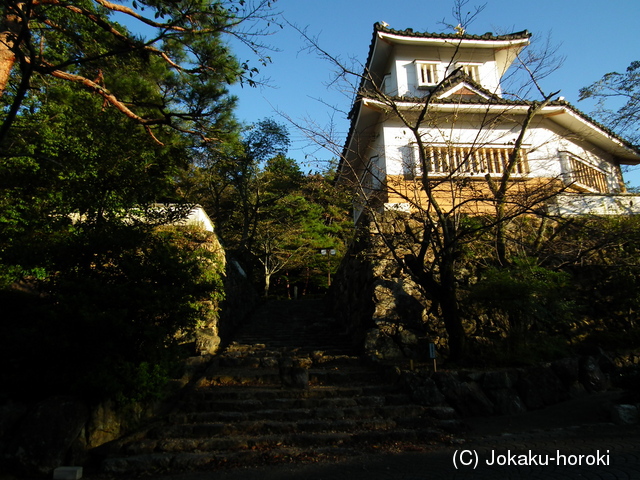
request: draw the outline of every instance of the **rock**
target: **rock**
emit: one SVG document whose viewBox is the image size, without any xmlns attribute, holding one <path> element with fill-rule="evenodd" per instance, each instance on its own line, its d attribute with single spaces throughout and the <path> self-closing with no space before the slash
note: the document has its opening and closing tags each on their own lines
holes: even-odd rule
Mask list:
<svg viewBox="0 0 640 480">
<path fill-rule="evenodd" d="M 506 371 L 491 371 L 485 373 L 482 379 L 482 386 L 483 390 L 509 389 L 513 388 L 517 380 L 517 374 Z"/>
<path fill-rule="evenodd" d="M 305 389 L 309 387 L 309 369 L 303 361 L 286 357 L 279 360 L 279 374 L 282 386 L 286 388 L 296 388 Z"/>
<path fill-rule="evenodd" d="M 422 296 L 414 282 L 409 278 L 396 278 L 390 279 L 378 279 L 373 286 L 374 302 L 374 308 L 373 317 L 375 321 L 384 320 L 400 324 L 414 324 L 416 320 L 421 318 L 422 311 L 424 307 L 421 302 Z"/>
<path fill-rule="evenodd" d="M 554 373 L 550 367 L 533 367 L 525 370 L 521 371 L 518 379 L 517 390 L 520 397 L 528 409 L 537 409 L 554 404 L 569 398 L 568 390 Z"/>
<path fill-rule="evenodd" d="M 379 359 L 396 359 L 403 358 L 404 355 L 401 349 L 390 336 L 386 335 L 376 328 L 366 331 L 364 347 L 368 355 L 371 355 Z"/>
<path fill-rule="evenodd" d="M 489 398 L 493 401 L 497 415 L 511 415 L 525 412 L 527 409 L 522 400 L 514 390 L 507 388 L 499 388 L 497 389 L 485 390 L 485 392 Z"/>
<path fill-rule="evenodd" d="M 87 443 L 87 448 L 95 448 L 115 439 L 121 434 L 122 428 L 122 422 L 120 417 L 116 412 L 111 401 L 105 401 L 97 406 L 91 413 L 86 429 Z"/>
<path fill-rule="evenodd" d="M 398 341 L 401 345 L 408 346 L 416 346 L 418 343 L 418 336 L 414 333 L 407 329 L 403 329 L 397 334 Z"/>
<path fill-rule="evenodd" d="M 119 475 L 128 473 L 132 471 L 144 472 L 148 475 L 158 471 L 163 472 L 169 468 L 171 463 L 171 456 L 161 453 L 155 453 L 148 455 L 142 455 L 120 458 L 108 458 L 103 461 L 102 465 L 102 469 L 105 473 Z"/>
<path fill-rule="evenodd" d="M 420 357 L 419 339 L 417 335 L 411 331 L 405 328 L 400 327 L 396 336 L 396 340 L 400 346 L 404 356 L 408 358 L 416 359 Z"/>
<path fill-rule="evenodd" d="M 586 356 L 581 359 L 580 364 L 579 377 L 580 381 L 589 392 L 595 392 L 604 391 L 610 387 L 609 380 L 600 368 L 597 359 L 591 356 Z"/>
<path fill-rule="evenodd" d="M 611 418 L 613 422 L 619 425 L 630 425 L 638 423 L 638 409 L 636 405 L 623 404 L 619 405 L 614 405 L 611 410 Z"/>
<path fill-rule="evenodd" d="M 459 376 L 461 380 L 466 381 L 470 381 L 475 382 L 481 385 L 483 385 L 482 384 L 484 380 L 485 372 L 468 371 L 464 372 L 459 372 Z"/>
<path fill-rule="evenodd" d="M 458 419 L 458 415 L 456 411 L 452 407 L 446 406 L 433 406 L 429 408 L 428 412 L 431 417 L 442 420 L 453 420 Z"/>
<path fill-rule="evenodd" d="M 277 368 L 278 366 L 278 358 L 274 357 L 265 357 L 260 360 L 260 364 L 262 367 L 269 368 Z"/>
<path fill-rule="evenodd" d="M 66 397 L 52 397 L 41 402 L 28 412 L 19 426 L 13 441 L 7 451 L 10 463 L 20 472 L 27 475 L 50 475 L 54 469 L 62 465 L 69 450 L 83 429 L 89 415 L 88 408 L 84 403 L 77 399 Z"/>
<path fill-rule="evenodd" d="M 302 367 L 294 367 L 291 372 L 291 383 L 293 388 L 306 389 L 309 387 L 309 372 L 308 368 Z"/>
<path fill-rule="evenodd" d="M 418 404 L 426 406 L 437 406 L 442 404 L 445 400 L 445 398 L 438 388 L 435 382 L 430 378 L 414 372 L 404 371 L 401 376 L 401 382 L 409 392 L 413 401 Z"/>
<path fill-rule="evenodd" d="M 220 345 L 221 341 L 220 337 L 215 333 L 215 329 L 211 328 L 196 330 L 195 353 L 198 355 L 212 355 L 216 353 Z"/>
<path fill-rule="evenodd" d="M 395 286 L 394 282 L 386 282 L 380 279 L 378 284 L 374 286 L 375 309 L 372 316 L 376 319 L 396 319 L 398 314 L 396 311 L 396 299 L 393 291 Z"/>
<path fill-rule="evenodd" d="M 83 472 L 83 467 L 77 466 L 67 466 L 63 467 L 59 467 L 54 470 L 53 475 L 53 480 L 78 480 L 82 478 Z"/>
<path fill-rule="evenodd" d="M 551 368 L 558 377 L 566 386 L 570 386 L 579 380 L 579 374 L 580 370 L 579 365 L 579 357 L 571 357 L 558 360 L 551 363 Z"/>
<path fill-rule="evenodd" d="M 462 416 L 483 416 L 492 415 L 495 410 L 493 403 L 484 393 L 476 382 L 463 382 L 458 379 L 456 375 L 445 372 L 436 372 L 432 377 L 449 404 L 453 406 Z"/>
</svg>

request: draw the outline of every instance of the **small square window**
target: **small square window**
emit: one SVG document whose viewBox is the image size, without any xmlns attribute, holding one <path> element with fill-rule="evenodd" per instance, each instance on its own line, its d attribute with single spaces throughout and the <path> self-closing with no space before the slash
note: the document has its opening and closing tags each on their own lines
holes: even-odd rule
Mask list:
<svg viewBox="0 0 640 480">
<path fill-rule="evenodd" d="M 458 64 L 460 65 L 458 66 L 462 68 L 463 73 L 470 77 L 473 81 L 478 82 L 480 81 L 479 69 L 479 65 L 475 64 Z"/>
<path fill-rule="evenodd" d="M 418 77 L 418 86 L 436 85 L 439 81 L 437 65 L 436 63 L 417 63 Z"/>
</svg>

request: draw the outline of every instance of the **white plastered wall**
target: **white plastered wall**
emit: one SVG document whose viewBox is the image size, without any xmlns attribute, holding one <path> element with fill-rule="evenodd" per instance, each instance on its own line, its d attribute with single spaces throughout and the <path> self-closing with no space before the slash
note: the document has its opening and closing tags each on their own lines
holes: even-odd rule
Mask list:
<svg viewBox="0 0 640 480">
<path fill-rule="evenodd" d="M 441 81 L 456 68 L 458 62 L 478 64 L 481 86 L 493 93 L 500 94 L 500 77 L 505 72 L 498 72 L 497 69 L 493 50 L 485 49 L 470 49 L 456 52 L 455 47 L 429 47 L 395 46 L 395 59 L 391 67 L 391 76 L 395 81 L 395 85 L 389 87 L 387 92 L 401 96 L 419 97 L 424 95 L 424 90 L 418 87 L 417 81 L 418 77 L 416 61 L 433 62 L 438 63 L 438 77 Z"/>
<path fill-rule="evenodd" d="M 523 145 L 527 150 L 529 163 L 529 177 L 555 178 L 563 179 L 568 165 L 563 164 L 563 152 L 569 152 L 606 174 L 608 185 L 611 192 L 620 191 L 620 170 L 612 161 L 611 155 L 569 134 L 547 120 L 543 120 L 529 129 Z M 443 124 L 438 128 L 427 128 L 420 130 L 424 143 L 458 145 L 481 147 L 496 147 L 513 145 L 519 133 L 519 124 L 503 124 L 489 130 L 479 130 L 477 121 L 456 120 L 455 125 L 446 121 L 448 116 L 443 115 Z M 388 119 L 383 126 L 384 152 L 380 160 L 385 162 L 386 172 L 390 175 L 402 175 L 407 173 L 407 164 L 410 159 L 410 145 L 415 144 L 415 138 L 409 129 L 402 125 L 398 119 Z M 382 144 L 378 141 L 376 145 L 377 152 L 381 150 Z"/>
</svg>

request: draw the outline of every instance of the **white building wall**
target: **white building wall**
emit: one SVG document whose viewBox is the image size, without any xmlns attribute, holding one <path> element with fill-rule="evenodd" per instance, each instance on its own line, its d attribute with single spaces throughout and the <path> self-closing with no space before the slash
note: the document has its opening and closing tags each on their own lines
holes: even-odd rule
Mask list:
<svg viewBox="0 0 640 480">
<path fill-rule="evenodd" d="M 528 151 L 529 177 L 555 178 L 562 180 L 567 180 L 568 165 L 563 152 L 571 153 L 606 174 L 610 192 L 619 192 L 620 185 L 619 168 L 613 163 L 610 155 L 591 146 L 587 149 L 588 145 L 578 139 L 573 139 L 554 129 L 550 129 L 546 120 L 528 130 L 523 147 Z M 505 124 L 489 130 L 480 131 L 477 122 L 459 120 L 454 124 L 443 122 L 439 128 L 425 128 L 421 131 L 423 142 L 432 144 L 483 147 L 507 147 L 514 144 L 519 134 L 520 124 Z M 408 172 L 407 162 L 411 159 L 410 148 L 416 142 L 413 134 L 396 119 L 390 119 L 384 124 L 383 131 L 385 168 L 389 175 L 402 175 Z M 377 147 L 383 146 L 378 142 Z M 447 116 L 443 114 L 443 119 Z"/>
<path fill-rule="evenodd" d="M 549 214 L 563 216 L 573 216 L 594 215 L 598 216 L 609 215 L 636 215 L 640 214 L 640 196 L 634 195 L 606 195 L 584 194 L 561 194 L 552 199 L 548 206 Z"/>
<path fill-rule="evenodd" d="M 568 157 L 572 155 L 578 158 L 587 165 L 605 174 L 609 191 L 614 193 L 620 191 L 621 181 L 621 174 L 619 166 L 615 162 L 612 155 L 588 143 L 578 136 L 563 130 L 548 121 L 544 121 L 537 126 L 531 129 L 532 145 L 533 149 L 529 156 L 532 172 L 537 176 L 560 177 L 567 183 L 571 181 Z"/>
<path fill-rule="evenodd" d="M 454 47 L 400 47 L 396 46 L 396 55 L 391 70 L 391 74 L 395 79 L 395 87 L 397 87 L 397 95 L 419 97 L 424 95 L 425 89 L 418 87 L 418 74 L 416 62 L 437 62 L 438 79 L 442 81 L 458 67 L 458 63 L 469 63 L 478 64 L 481 86 L 493 93 L 500 94 L 500 78 L 502 73 L 497 71 L 493 50 L 485 49 L 471 49 L 467 51 L 457 52 Z"/>
</svg>

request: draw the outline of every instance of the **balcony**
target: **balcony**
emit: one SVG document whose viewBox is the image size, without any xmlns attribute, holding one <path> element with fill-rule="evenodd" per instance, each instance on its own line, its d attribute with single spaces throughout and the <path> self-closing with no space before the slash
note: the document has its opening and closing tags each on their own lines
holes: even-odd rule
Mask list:
<svg viewBox="0 0 640 480">
<path fill-rule="evenodd" d="M 457 146 L 427 146 L 425 151 L 428 174 L 432 176 L 457 175 L 472 176 L 479 176 L 483 177 L 488 174 L 498 176 L 503 174 L 509 162 L 509 156 L 513 153 L 513 148 L 495 147 L 482 147 L 484 148 Z M 516 176 L 525 175 L 529 173 L 526 149 L 521 149 L 520 154 L 512 174 Z M 413 172 L 409 172 L 409 177 L 419 175 L 418 168 Z M 414 149 L 414 159 L 419 159 L 417 149 Z M 413 164 L 418 165 L 418 160 Z"/>
<path fill-rule="evenodd" d="M 561 152 L 565 157 L 565 163 L 567 171 L 565 174 L 565 184 L 569 185 L 588 192 L 597 193 L 610 193 L 610 189 L 607 180 L 607 176 L 605 172 L 598 168 L 586 162 L 578 157 L 567 152 Z"/>
</svg>

